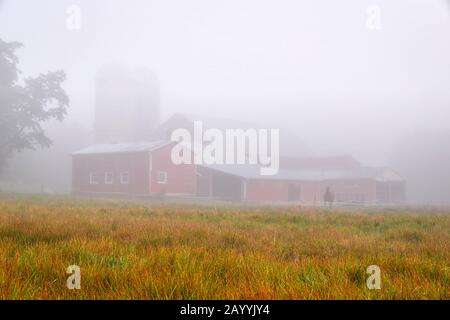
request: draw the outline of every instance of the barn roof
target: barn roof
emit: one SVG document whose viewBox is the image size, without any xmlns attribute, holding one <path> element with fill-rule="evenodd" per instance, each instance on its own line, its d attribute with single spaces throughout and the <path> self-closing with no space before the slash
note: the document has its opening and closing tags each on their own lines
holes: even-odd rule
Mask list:
<svg viewBox="0 0 450 320">
<path fill-rule="evenodd" d="M 392 170 L 384 167 L 365 167 L 349 170 L 328 170 L 324 171 L 307 169 L 293 170 L 280 169 L 276 175 L 260 175 L 260 165 L 251 165 L 247 164 L 237 165 L 229 165 L 225 164 L 219 165 L 202 165 L 203 167 L 247 179 L 274 180 L 303 181 L 343 180 L 366 179 L 372 179 L 376 181 L 403 181 L 403 178 Z"/>
<path fill-rule="evenodd" d="M 142 152 L 151 151 L 159 148 L 170 143 L 162 140 L 156 141 L 148 141 L 136 142 L 122 143 L 100 144 L 96 144 L 77 151 L 73 153 L 73 155 L 92 154 L 117 153 Z"/>
<path fill-rule="evenodd" d="M 203 128 L 204 130 L 213 128 L 222 131 L 229 129 L 241 129 L 245 130 L 250 129 L 279 129 L 280 135 L 280 156 L 285 157 L 302 157 L 311 156 L 313 152 L 310 149 L 299 137 L 290 130 L 284 127 L 278 125 L 263 123 L 246 121 L 238 119 L 229 119 L 182 113 L 176 113 L 161 124 L 154 132 L 154 136 L 159 139 L 168 139 L 173 129 L 180 128 L 185 128 L 189 130 L 193 128 L 194 121 L 202 121 Z"/>
<path fill-rule="evenodd" d="M 285 168 L 293 169 L 298 168 L 316 170 L 348 170 L 360 168 L 362 167 L 361 163 L 351 156 L 347 155 L 341 156 L 318 157 L 298 158 L 293 158 L 285 157 L 280 159 L 280 165 Z"/>
</svg>

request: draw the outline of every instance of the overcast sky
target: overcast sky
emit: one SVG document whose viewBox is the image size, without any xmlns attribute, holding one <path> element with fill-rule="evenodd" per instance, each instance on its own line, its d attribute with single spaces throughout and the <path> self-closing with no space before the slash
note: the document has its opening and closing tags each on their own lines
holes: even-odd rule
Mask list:
<svg viewBox="0 0 450 320">
<path fill-rule="evenodd" d="M 72 101 L 68 121 L 82 123 L 90 128 L 93 122 L 93 104 L 94 76 L 99 67 L 110 61 L 119 61 L 130 66 L 147 66 L 157 75 L 161 86 L 161 111 L 164 119 L 176 111 L 238 118 L 284 125 L 293 129 L 319 154 L 351 153 L 366 163 L 379 164 L 386 160 L 392 147 L 398 140 L 412 132 L 424 130 L 450 130 L 450 9 L 444 0 L 341 0 L 289 0 L 158 0 L 78 0 L 5 0 L 0 8 L 0 37 L 8 41 L 16 40 L 24 43 L 25 48 L 20 51 L 21 68 L 26 76 L 49 70 L 64 69 L 68 76 L 66 87 Z M 81 30 L 69 30 L 66 26 L 68 5 L 77 4 L 81 10 Z M 367 28 L 367 8 L 376 4 L 381 10 L 381 30 Z"/>
</svg>

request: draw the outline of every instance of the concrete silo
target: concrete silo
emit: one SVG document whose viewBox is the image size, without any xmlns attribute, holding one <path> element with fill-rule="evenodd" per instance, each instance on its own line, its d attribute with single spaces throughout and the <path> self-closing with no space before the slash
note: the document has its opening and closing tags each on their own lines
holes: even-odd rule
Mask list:
<svg viewBox="0 0 450 320">
<path fill-rule="evenodd" d="M 95 106 L 95 133 L 97 143 L 108 143 L 138 141 L 150 140 L 152 131 L 158 126 L 159 119 L 159 85 L 156 76 L 149 70 L 145 68 L 130 69 L 118 64 L 108 64 L 100 69 L 97 75 L 96 81 Z"/>
</svg>

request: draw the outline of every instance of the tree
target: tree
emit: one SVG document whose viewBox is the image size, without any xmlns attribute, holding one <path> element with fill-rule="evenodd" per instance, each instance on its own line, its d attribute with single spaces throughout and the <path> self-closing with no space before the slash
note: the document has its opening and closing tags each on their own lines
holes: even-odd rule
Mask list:
<svg viewBox="0 0 450 320">
<path fill-rule="evenodd" d="M 0 37 L 0 170 L 4 167 L 9 157 L 15 152 L 38 147 L 44 148 L 51 146 L 51 141 L 46 135 L 42 127 L 42 123 L 51 119 L 63 120 L 69 104 L 69 98 L 61 86 L 67 77 L 63 71 L 48 72 L 34 78 L 30 77 L 23 79 L 18 78 L 21 72 L 18 68 L 19 60 L 15 51 L 23 46 L 19 42 L 5 42 Z"/>
</svg>

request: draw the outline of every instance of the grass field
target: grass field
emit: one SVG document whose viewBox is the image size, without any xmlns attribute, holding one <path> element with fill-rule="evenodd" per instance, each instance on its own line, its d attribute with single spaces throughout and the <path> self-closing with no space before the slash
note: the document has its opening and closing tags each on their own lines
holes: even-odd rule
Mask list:
<svg viewBox="0 0 450 320">
<path fill-rule="evenodd" d="M 253 207 L 215 207 L 163 203 L 97 200 L 81 200 L 61 197 L 4 195 L 0 196 L 0 299 L 450 299 L 450 210 L 438 209 L 333 209 Z M 368 290 L 366 286 L 366 268 L 374 263 L 381 268 L 381 290 Z M 81 269 L 81 290 L 68 290 L 66 268 L 70 265 L 79 265 Z"/>
</svg>

